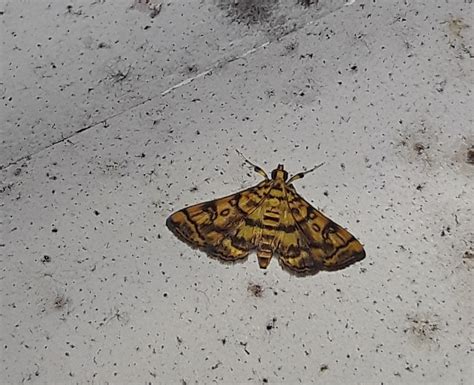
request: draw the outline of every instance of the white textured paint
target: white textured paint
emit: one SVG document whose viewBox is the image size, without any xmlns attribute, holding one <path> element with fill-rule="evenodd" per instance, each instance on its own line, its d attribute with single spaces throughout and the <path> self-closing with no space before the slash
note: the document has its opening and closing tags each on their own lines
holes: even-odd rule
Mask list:
<svg viewBox="0 0 474 385">
<path fill-rule="evenodd" d="M 466 161 L 474 139 L 472 127 L 472 28 L 466 27 L 473 5 L 462 0 L 445 2 L 366 1 L 345 8 L 343 1 L 323 2 L 304 8 L 293 0 L 281 1 L 266 24 L 234 23 L 214 1 L 164 1 L 158 15 L 130 8 L 132 1 L 3 1 L 0 6 L 2 91 L 0 160 L 1 260 L 1 384 L 427 384 L 470 384 L 472 375 L 469 333 L 472 316 L 472 227 L 473 165 Z M 178 208 L 238 191 L 261 180 L 236 153 L 236 148 L 268 172 L 281 162 L 291 174 L 324 161 L 325 165 L 294 184 L 300 194 L 364 243 L 368 258 L 344 270 L 302 278 L 291 276 L 273 259 L 266 271 L 260 270 L 255 255 L 236 265 L 222 264 L 180 242 L 164 227 L 167 216 Z M 256 284 L 262 289 L 260 298 L 251 293 Z"/>
</svg>

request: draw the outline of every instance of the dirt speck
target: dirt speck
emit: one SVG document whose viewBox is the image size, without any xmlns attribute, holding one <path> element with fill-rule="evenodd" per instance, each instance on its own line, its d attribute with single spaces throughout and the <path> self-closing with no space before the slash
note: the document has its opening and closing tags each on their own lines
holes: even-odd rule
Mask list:
<svg viewBox="0 0 474 385">
<path fill-rule="evenodd" d="M 447 23 L 449 31 L 450 31 L 451 35 L 457 38 L 463 38 L 462 34 L 461 34 L 464 29 L 469 28 L 469 25 L 465 23 L 463 19 L 458 17 L 452 17 L 443 23 Z"/>
<path fill-rule="evenodd" d="M 463 256 L 463 259 L 472 260 L 474 260 L 474 252 L 469 250 L 465 252 Z"/>
<path fill-rule="evenodd" d="M 63 294 L 58 294 L 55 298 L 53 304 L 54 308 L 57 309 L 62 309 L 70 302 L 68 297 L 67 297 Z"/>
<path fill-rule="evenodd" d="M 250 294 L 255 297 L 259 298 L 263 296 L 263 294 L 264 288 L 259 284 L 254 283 L 250 282 L 247 288 L 247 289 Z"/>
<path fill-rule="evenodd" d="M 269 321 L 266 326 L 266 330 L 269 331 L 270 331 L 275 328 L 276 323 L 277 319 L 276 317 L 273 317 L 272 320 Z"/>
<path fill-rule="evenodd" d="M 230 0 L 219 0 L 217 3 L 218 7 L 226 11 L 227 11 L 227 17 L 231 18 L 234 21 L 247 24 L 259 24 L 267 22 L 271 18 L 274 8 L 278 4 L 278 0 L 242 0 L 238 1 Z"/>
<path fill-rule="evenodd" d="M 161 12 L 162 4 L 160 2 L 152 0 L 134 0 L 133 4 L 132 4 L 131 8 L 143 12 L 150 12 L 149 14 L 150 18 L 154 18 Z"/>
<path fill-rule="evenodd" d="M 410 334 L 414 337 L 421 342 L 436 342 L 437 340 L 436 335 L 439 329 L 439 322 L 436 315 L 428 315 L 416 314 L 414 315 L 408 315 L 407 318 L 410 325 L 403 331 Z"/>
<path fill-rule="evenodd" d="M 474 146 L 473 146 L 467 150 L 466 163 L 474 165 Z"/>
<path fill-rule="evenodd" d="M 413 147 L 417 154 L 420 155 L 424 152 L 426 147 L 425 146 L 424 144 L 420 142 L 416 142 Z"/>
</svg>

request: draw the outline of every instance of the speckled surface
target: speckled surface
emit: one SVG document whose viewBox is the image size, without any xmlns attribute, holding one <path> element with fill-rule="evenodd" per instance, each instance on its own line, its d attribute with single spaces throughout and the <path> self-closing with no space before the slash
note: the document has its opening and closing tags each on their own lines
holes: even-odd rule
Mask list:
<svg viewBox="0 0 474 385">
<path fill-rule="evenodd" d="M 274 10 L 269 20 L 254 24 L 238 23 L 215 2 L 165 3 L 154 18 L 141 9 L 130 9 L 131 2 L 70 2 L 8 2 L 0 6 L 2 33 L 2 86 L 1 195 L 2 224 L 1 257 L 1 297 L 2 383 L 9 384 L 299 384 L 468 384 L 473 376 L 471 347 L 473 236 L 471 223 L 474 167 L 468 153 L 474 144 L 472 105 L 472 27 L 468 16 L 472 9 L 470 2 L 355 2 L 349 6 L 327 2 L 307 9 L 295 8 L 293 15 L 281 21 L 282 8 Z M 259 270 L 255 255 L 236 265 L 221 264 L 179 242 L 164 226 L 165 218 L 176 208 L 236 192 L 261 180 L 242 161 L 235 148 L 268 171 L 281 162 L 293 173 L 323 161 L 325 165 L 296 184 L 298 191 L 323 212 L 348 229 L 365 244 L 367 259 L 342 271 L 301 278 L 290 275 L 273 260 L 267 271 Z M 186 79 L 197 79 L 161 94 Z"/>
</svg>

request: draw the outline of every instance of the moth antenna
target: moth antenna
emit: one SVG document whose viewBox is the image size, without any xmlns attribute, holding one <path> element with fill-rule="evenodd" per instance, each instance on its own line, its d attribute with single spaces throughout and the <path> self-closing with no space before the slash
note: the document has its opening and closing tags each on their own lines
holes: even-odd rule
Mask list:
<svg viewBox="0 0 474 385">
<path fill-rule="evenodd" d="M 321 163 L 306 171 L 302 172 L 300 172 L 294 175 L 288 180 L 287 184 L 289 184 L 296 180 L 303 178 L 306 174 L 310 173 L 322 166 L 324 165 L 324 162 Z"/>
<path fill-rule="evenodd" d="M 253 163 L 249 160 L 237 149 L 236 148 L 236 152 L 244 159 L 244 161 L 253 167 L 254 171 L 261 175 L 266 179 L 270 179 L 269 178 L 265 171 L 260 167 Z"/>
</svg>

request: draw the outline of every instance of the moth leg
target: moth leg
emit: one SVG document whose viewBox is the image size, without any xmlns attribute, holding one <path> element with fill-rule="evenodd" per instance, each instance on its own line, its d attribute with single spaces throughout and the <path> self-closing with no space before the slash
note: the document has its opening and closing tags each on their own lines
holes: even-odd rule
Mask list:
<svg viewBox="0 0 474 385">
<path fill-rule="evenodd" d="M 288 180 L 287 184 L 291 184 L 294 181 L 302 178 L 307 174 L 311 172 L 324 165 L 324 162 L 323 162 L 306 171 L 302 172 L 300 172 L 294 175 Z"/>
<path fill-rule="evenodd" d="M 243 157 L 244 161 L 253 167 L 254 171 L 261 175 L 267 180 L 269 179 L 269 178 L 265 171 L 260 167 L 254 164 L 245 157 L 240 151 L 236 149 L 236 152 Z"/>
</svg>

